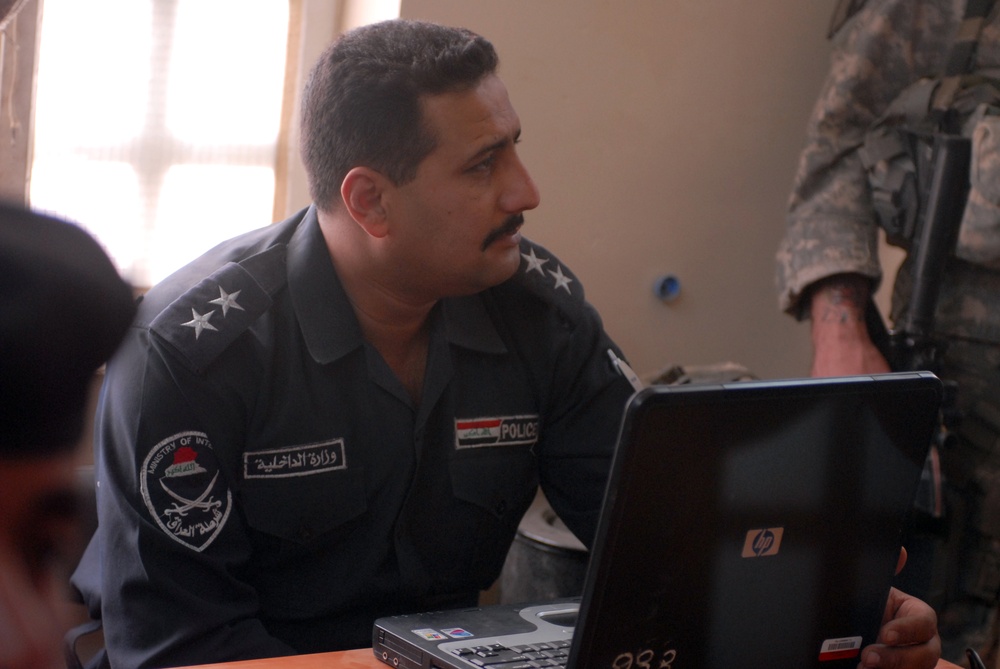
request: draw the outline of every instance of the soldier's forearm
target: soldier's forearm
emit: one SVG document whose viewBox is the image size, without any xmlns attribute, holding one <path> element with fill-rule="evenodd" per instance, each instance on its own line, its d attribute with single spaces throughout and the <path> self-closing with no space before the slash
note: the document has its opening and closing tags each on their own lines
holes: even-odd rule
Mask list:
<svg viewBox="0 0 1000 669">
<path fill-rule="evenodd" d="M 860 324 L 863 328 L 865 321 L 865 311 L 871 292 L 869 279 L 859 274 L 838 274 L 817 282 L 811 289 L 809 295 L 809 312 L 814 328 L 819 324 L 827 324 L 850 327 L 854 324 Z"/>
<path fill-rule="evenodd" d="M 889 365 L 873 342 L 868 332 L 865 314 L 871 291 L 869 279 L 859 274 L 841 274 L 819 282 L 810 293 L 810 313 L 812 320 L 812 336 L 814 355 L 811 372 L 812 376 L 828 376 L 852 374 L 869 374 L 889 371 Z"/>
</svg>

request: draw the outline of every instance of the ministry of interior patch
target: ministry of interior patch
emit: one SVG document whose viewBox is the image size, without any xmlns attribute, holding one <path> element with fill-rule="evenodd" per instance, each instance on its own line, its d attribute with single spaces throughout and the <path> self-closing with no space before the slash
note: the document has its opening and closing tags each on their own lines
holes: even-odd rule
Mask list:
<svg viewBox="0 0 1000 669">
<path fill-rule="evenodd" d="M 183 545 L 200 552 L 212 543 L 225 525 L 232 507 L 232 495 L 220 472 L 220 468 L 206 434 L 199 432 L 190 431 L 179 433 L 165 439 L 152 448 L 143 463 L 140 478 L 142 496 L 154 520 L 166 534 Z"/>
<path fill-rule="evenodd" d="M 455 420 L 456 449 L 522 445 L 533 445 L 538 441 L 539 418 L 538 414 L 501 417 L 485 417 Z"/>
</svg>

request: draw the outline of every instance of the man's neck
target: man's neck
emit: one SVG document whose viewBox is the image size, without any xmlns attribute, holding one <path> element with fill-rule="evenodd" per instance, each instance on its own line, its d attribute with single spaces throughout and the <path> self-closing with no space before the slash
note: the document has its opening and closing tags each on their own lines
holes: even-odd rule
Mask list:
<svg viewBox="0 0 1000 669">
<path fill-rule="evenodd" d="M 415 299 L 384 280 L 393 273 L 379 269 L 377 261 L 364 245 L 365 239 L 349 224 L 328 220 L 323 225 L 324 236 L 343 288 L 353 308 L 365 340 L 377 350 L 402 383 L 415 403 L 419 403 L 429 344 L 429 316 L 437 301 Z"/>
<path fill-rule="evenodd" d="M 355 305 L 355 311 L 364 337 L 379 353 L 400 381 L 415 404 L 419 405 L 426 367 L 429 347 L 429 322 L 427 313 L 420 319 L 411 319 L 396 321 L 382 321 L 375 319 Z"/>
</svg>

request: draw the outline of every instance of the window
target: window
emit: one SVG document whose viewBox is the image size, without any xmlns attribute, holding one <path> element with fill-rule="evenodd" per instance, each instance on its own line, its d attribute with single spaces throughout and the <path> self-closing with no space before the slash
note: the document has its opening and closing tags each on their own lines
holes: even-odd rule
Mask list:
<svg viewBox="0 0 1000 669">
<path fill-rule="evenodd" d="M 218 242 L 272 222 L 274 217 L 275 167 L 282 112 L 289 19 L 288 0 L 45 0 L 42 16 L 29 199 L 33 207 L 74 220 L 92 232 L 103 244 L 124 275 L 137 286 L 150 286 Z"/>
</svg>

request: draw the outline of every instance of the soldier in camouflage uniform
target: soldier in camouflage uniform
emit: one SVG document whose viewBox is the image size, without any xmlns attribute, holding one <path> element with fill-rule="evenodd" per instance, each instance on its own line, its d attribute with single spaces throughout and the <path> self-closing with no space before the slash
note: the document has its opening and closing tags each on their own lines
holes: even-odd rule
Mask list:
<svg viewBox="0 0 1000 669">
<path fill-rule="evenodd" d="M 811 374 L 818 376 L 888 371 L 889 365 L 867 332 L 864 309 L 883 276 L 878 256 L 878 225 L 862 149 L 867 131 L 903 89 L 923 77 L 936 77 L 954 44 L 966 9 L 966 0 L 854 0 L 855 13 L 835 32 L 831 71 L 816 102 L 789 203 L 788 228 L 776 258 L 780 308 L 799 319 L 810 319 L 814 353 Z M 948 341 L 940 376 L 958 382 L 959 436 L 940 449 L 944 504 L 936 521 L 933 508 L 928 515 L 932 531 L 923 540 L 933 548 L 924 552 L 912 543 L 909 571 L 923 581 L 923 590 L 911 581 L 907 587 L 933 604 L 939 613 L 945 657 L 957 662 L 967 644 L 995 656 L 995 616 L 1000 578 L 1000 352 L 1000 214 L 1000 155 L 990 143 L 996 142 L 993 124 L 986 124 L 973 139 L 972 187 L 956 253 L 948 258 L 934 319 L 934 332 Z M 1000 64 L 1000 8 L 994 8 L 982 21 L 970 70 L 990 75 Z M 892 321 L 897 324 L 906 307 L 911 285 L 908 257 L 899 272 L 893 293 Z M 975 209 L 978 216 L 970 223 L 969 212 Z M 919 542 L 921 533 L 915 529 L 913 541 Z"/>
</svg>

